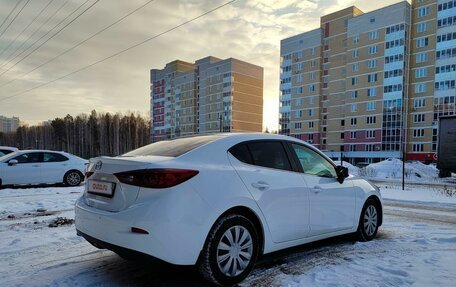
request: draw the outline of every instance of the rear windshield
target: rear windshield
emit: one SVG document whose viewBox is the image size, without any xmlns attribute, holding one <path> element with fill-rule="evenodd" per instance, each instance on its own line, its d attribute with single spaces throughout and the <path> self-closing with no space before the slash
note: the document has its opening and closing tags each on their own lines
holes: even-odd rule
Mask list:
<svg viewBox="0 0 456 287">
<path fill-rule="evenodd" d="M 194 149 L 198 147 L 209 143 L 215 140 L 220 138 L 220 136 L 215 135 L 211 136 L 199 136 L 195 137 L 183 138 L 172 140 L 160 141 L 137 149 L 129 152 L 120 156 L 158 156 L 177 157 Z"/>
</svg>

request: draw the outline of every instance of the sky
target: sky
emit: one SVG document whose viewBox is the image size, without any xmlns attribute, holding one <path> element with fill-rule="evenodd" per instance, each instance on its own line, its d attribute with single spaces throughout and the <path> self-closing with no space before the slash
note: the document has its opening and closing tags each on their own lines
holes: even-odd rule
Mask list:
<svg viewBox="0 0 456 287">
<path fill-rule="evenodd" d="M 150 106 L 149 102 L 150 88 L 149 70 L 155 68 L 161 69 L 169 62 L 178 59 L 191 62 L 209 55 L 224 59 L 232 57 L 264 67 L 264 112 L 263 129 L 277 130 L 278 124 L 279 90 L 280 40 L 319 27 L 320 16 L 354 5 L 366 13 L 400 1 L 397 0 L 363 1 L 345 0 L 239 0 L 199 19 L 119 55 L 64 78 L 61 77 L 161 33 L 229 1 L 227 0 L 155 0 L 127 18 L 62 56 L 30 73 L 30 71 L 77 44 L 144 4 L 149 0 L 0 0 L 0 53 L 0 116 L 18 116 L 22 122 L 32 125 L 69 114 L 89 113 L 94 109 L 100 112 L 138 112 L 148 117 Z M 65 24 L 94 3 L 94 5 L 65 28 Z M 21 1 L 8 19 L 4 21 L 17 2 Z M 44 41 L 61 29 L 50 41 Z M 22 11 L 14 18 L 23 6 Z"/>
</svg>

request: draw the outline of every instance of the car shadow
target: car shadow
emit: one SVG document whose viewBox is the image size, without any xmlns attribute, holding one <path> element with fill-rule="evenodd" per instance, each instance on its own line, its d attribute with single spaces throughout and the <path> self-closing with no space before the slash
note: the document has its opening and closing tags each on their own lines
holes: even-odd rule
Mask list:
<svg viewBox="0 0 456 287">
<path fill-rule="evenodd" d="M 5 188 L 12 189 L 21 189 L 36 188 L 40 188 L 59 187 L 70 187 L 72 186 L 68 186 L 63 183 L 57 183 L 55 184 L 48 184 L 30 185 L 4 185 L 0 186 L 0 189 L 7 189 Z M 83 183 L 82 182 L 79 186 L 83 185 Z"/>
<path fill-rule="evenodd" d="M 178 266 L 157 260 L 140 259 L 130 260 L 123 259 L 119 256 L 113 255 L 112 260 L 119 261 L 122 266 L 127 269 L 120 272 L 111 272 L 107 269 L 104 276 L 105 282 L 110 282 L 115 286 L 125 286 L 123 285 L 133 286 L 212 286 L 205 281 L 200 277 L 196 268 L 192 266 Z M 267 269 L 280 268 L 285 263 L 289 265 L 302 260 L 303 256 L 324 257 L 334 247 L 349 246 L 353 245 L 357 242 L 353 235 L 344 235 L 285 249 L 265 255 L 258 261 L 252 273 L 253 281 L 262 280 L 273 282 L 274 278 L 265 278 L 260 275 Z M 378 238 L 373 240 L 382 240 L 390 237 L 379 232 Z M 243 286 L 249 286 L 248 277 L 246 282 L 240 284 Z M 126 281 L 125 274 L 126 270 L 128 273 L 128 281 Z M 255 285 L 259 282 L 250 282 Z M 261 278 L 255 278 L 258 274 Z M 282 270 L 285 274 L 287 270 Z"/>
</svg>

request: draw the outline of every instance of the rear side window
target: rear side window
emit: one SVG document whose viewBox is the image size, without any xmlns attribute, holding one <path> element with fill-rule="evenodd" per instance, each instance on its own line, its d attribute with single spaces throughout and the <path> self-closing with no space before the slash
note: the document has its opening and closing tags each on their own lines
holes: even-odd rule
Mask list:
<svg viewBox="0 0 456 287">
<path fill-rule="evenodd" d="M 43 158 L 43 162 L 60 162 L 67 161 L 68 159 L 68 158 L 60 154 L 54 153 L 44 153 Z"/>
<path fill-rule="evenodd" d="M 292 170 L 288 157 L 283 146 L 281 142 L 277 141 L 261 141 L 257 142 L 252 142 L 236 146 L 229 151 L 239 160 L 243 162 L 259 166 L 283 170 Z"/>
<path fill-rule="evenodd" d="M 137 149 L 121 155 L 127 157 L 134 156 L 156 156 L 177 157 L 194 149 L 198 147 L 209 143 L 215 140 L 220 138 L 220 136 L 215 135 L 213 136 L 201 136 L 171 140 L 157 142 Z"/>
<path fill-rule="evenodd" d="M 252 164 L 252 161 L 249 150 L 248 149 L 246 144 L 241 144 L 243 145 L 238 145 L 230 149 L 229 151 L 234 157 L 240 161 L 245 163 Z"/>
</svg>

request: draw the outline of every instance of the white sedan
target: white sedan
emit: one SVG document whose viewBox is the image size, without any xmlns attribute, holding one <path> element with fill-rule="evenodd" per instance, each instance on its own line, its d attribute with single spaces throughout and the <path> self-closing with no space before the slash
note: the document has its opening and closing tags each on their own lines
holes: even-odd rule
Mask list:
<svg viewBox="0 0 456 287">
<path fill-rule="evenodd" d="M 1 157 L 7 154 L 18 151 L 20 149 L 18 149 L 14 147 L 4 146 L 0 146 L 0 157 Z"/>
<path fill-rule="evenodd" d="M 75 186 L 80 185 L 84 178 L 85 169 L 88 161 L 68 153 L 46 150 L 21 150 L 0 157 L 0 186 L 11 185 L 32 185 L 43 184 L 64 183 L 69 186 Z"/>
<path fill-rule="evenodd" d="M 258 257 L 264 254 L 290 247 L 343 234 L 356 233 L 359 239 L 364 241 L 373 239 L 382 223 L 382 202 L 378 188 L 365 180 L 348 175 L 347 168 L 335 165 L 331 160 L 314 147 L 300 140 L 286 136 L 263 134 L 217 134 L 158 142 L 138 149 L 118 157 L 101 157 L 90 160 L 86 177 L 85 192 L 76 203 L 76 226 L 78 234 L 97 247 L 110 249 L 121 255 L 146 254 L 173 264 L 186 265 L 197 265 L 198 269 L 207 280 L 218 285 L 233 285 L 243 280 L 251 271 Z"/>
</svg>

